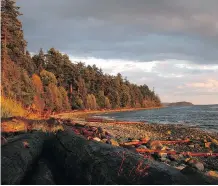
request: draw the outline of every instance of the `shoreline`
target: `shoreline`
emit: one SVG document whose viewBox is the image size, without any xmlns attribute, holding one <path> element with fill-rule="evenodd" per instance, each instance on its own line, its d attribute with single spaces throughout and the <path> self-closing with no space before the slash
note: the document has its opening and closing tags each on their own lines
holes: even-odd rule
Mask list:
<svg viewBox="0 0 218 186">
<path fill-rule="evenodd" d="M 143 110 L 150 110 L 166 108 L 167 107 L 161 106 L 160 107 L 156 107 L 142 108 L 123 108 L 119 109 L 105 110 L 87 110 L 79 111 L 81 110 L 76 111 L 72 111 L 66 112 L 58 113 L 50 117 L 54 117 L 63 116 L 63 117 L 67 115 L 75 116 L 77 118 L 83 118 L 89 115 L 98 114 L 112 113 L 123 112 L 127 112 Z"/>
<path fill-rule="evenodd" d="M 102 122 L 90 122 L 81 117 L 75 117 L 78 115 L 68 113 L 68 115 L 62 115 L 62 117 L 57 116 L 44 121 L 44 124 L 39 121 L 37 123 L 29 124 L 33 126 L 29 129 L 40 130 L 44 132 L 52 132 L 51 128 L 53 125 L 55 135 L 57 131 L 66 131 L 70 133 L 74 133 L 85 138 L 88 141 L 96 141 L 96 143 L 104 143 L 123 148 L 133 152 L 145 158 L 149 158 L 153 161 L 166 164 L 166 165 L 177 169 L 181 171 L 186 170 L 193 169 L 201 172 L 206 175 L 210 173 L 218 177 L 218 133 L 210 133 L 203 130 L 182 125 L 164 124 L 153 124 L 137 123 L 133 124 L 125 121 L 120 123 Z M 15 136 L 5 136 L 9 142 L 14 139 Z M 19 121 L 17 123 L 23 120 L 18 118 L 11 122 Z M 48 126 L 48 130 L 43 130 L 45 126 Z M 31 131 L 27 131 L 24 133 L 28 133 Z"/>
<path fill-rule="evenodd" d="M 218 153 L 218 133 L 216 132 L 206 131 L 199 128 L 194 127 L 181 124 L 151 124 L 139 123 L 133 124 L 123 121 L 123 124 L 112 122 L 90 122 L 83 117 L 76 117 L 73 115 L 66 117 L 63 115 L 59 119 L 67 120 L 70 122 L 77 123 L 86 127 L 92 127 L 101 128 L 101 130 L 106 131 L 111 134 L 117 143 L 122 144 L 129 142 L 136 142 L 141 140 L 139 139 L 149 139 L 149 141 L 179 141 L 190 140 L 190 143 L 178 144 L 173 144 L 165 145 L 160 143 L 162 149 L 170 149 L 174 151 L 180 155 L 167 156 L 165 154 L 167 153 L 158 153 L 156 161 L 162 162 L 168 165 L 178 169 L 182 168 L 189 166 L 189 162 L 196 164 L 200 164 L 204 167 L 203 172 L 210 171 L 208 170 L 218 171 L 218 157 L 213 157 L 200 155 L 199 157 L 185 156 L 181 155 L 183 153 L 192 153 L 203 154 Z M 146 144 L 141 147 L 150 150 L 154 148 Z M 135 150 L 138 146 L 131 145 L 128 148 Z"/>
</svg>

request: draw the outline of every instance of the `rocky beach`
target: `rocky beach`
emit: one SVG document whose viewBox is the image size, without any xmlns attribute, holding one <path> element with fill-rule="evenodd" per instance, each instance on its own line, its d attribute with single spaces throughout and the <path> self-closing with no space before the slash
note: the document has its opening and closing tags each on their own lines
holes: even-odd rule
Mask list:
<svg viewBox="0 0 218 186">
<path fill-rule="evenodd" d="M 4 127 L 2 129 L 2 166 L 4 170 L 2 174 L 3 184 L 79 184 L 178 184 L 218 184 L 218 148 L 217 133 L 208 132 L 195 128 L 188 127 L 183 125 L 172 125 L 150 124 L 142 122 L 134 122 L 107 120 L 87 115 L 77 117 L 75 113 L 58 114 L 47 120 L 29 120 L 17 117 L 2 121 L 2 126 L 7 126 L 11 123 L 24 124 L 24 131 L 17 131 L 16 133 L 4 132 Z"/>
<path fill-rule="evenodd" d="M 185 170 L 191 167 L 208 175 L 212 175 L 218 177 L 218 132 L 211 132 L 202 130 L 195 127 L 189 127 L 185 125 L 159 124 L 150 124 L 142 122 L 114 122 L 110 120 L 106 120 L 85 115 L 84 117 L 77 117 L 73 116 L 65 120 L 65 124 L 69 126 L 73 123 L 77 123 L 85 127 L 82 132 L 76 131 L 79 134 L 85 135 L 89 140 L 91 139 L 103 143 L 109 143 L 116 146 L 121 146 L 134 152 L 138 152 L 156 161 L 162 162 L 179 170 Z M 58 115 L 60 121 L 68 115 Z M 86 130 L 96 132 L 97 136 L 86 132 Z M 110 134 L 109 140 L 105 134 Z"/>
</svg>

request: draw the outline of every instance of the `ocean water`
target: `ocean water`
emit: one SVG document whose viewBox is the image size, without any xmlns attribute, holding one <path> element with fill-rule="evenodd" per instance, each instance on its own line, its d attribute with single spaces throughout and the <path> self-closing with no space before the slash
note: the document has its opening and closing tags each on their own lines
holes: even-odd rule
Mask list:
<svg viewBox="0 0 218 186">
<path fill-rule="evenodd" d="M 144 121 L 149 123 L 168 124 L 183 124 L 202 129 L 207 130 L 218 132 L 218 105 L 198 105 L 196 106 L 190 106 L 172 107 L 168 107 L 159 109 L 149 110 L 132 111 L 124 112 L 103 114 L 100 116 L 104 117 L 118 120 L 131 121 Z"/>
</svg>

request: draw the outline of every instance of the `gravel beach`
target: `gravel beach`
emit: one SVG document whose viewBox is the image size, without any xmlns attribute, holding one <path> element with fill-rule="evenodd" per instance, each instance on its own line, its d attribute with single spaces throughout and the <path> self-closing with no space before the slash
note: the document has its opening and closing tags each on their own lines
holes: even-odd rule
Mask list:
<svg viewBox="0 0 218 186">
<path fill-rule="evenodd" d="M 188 167 L 195 167 L 199 171 L 203 172 L 208 175 L 213 174 L 216 178 L 218 171 L 218 156 L 192 156 L 188 156 L 182 155 L 182 152 L 211 153 L 218 153 L 218 133 L 205 131 L 194 127 L 188 127 L 187 125 L 157 124 L 148 124 L 144 123 L 138 124 L 118 124 L 103 122 L 87 122 L 84 118 L 68 117 L 68 120 L 87 126 L 92 127 L 100 127 L 104 131 L 106 131 L 113 136 L 114 140 L 116 140 L 120 145 L 126 142 L 139 141 L 143 138 L 149 139 L 149 141 L 159 141 L 160 150 L 167 149 L 171 151 L 175 151 L 179 154 L 175 155 L 167 155 L 164 153 L 156 153 L 152 154 L 152 158 L 157 161 L 163 162 L 180 170 L 182 170 Z M 189 143 L 161 144 L 161 141 L 185 140 L 189 139 Z M 156 149 L 156 147 L 153 148 L 149 143 L 139 146 L 135 146 L 131 145 L 129 149 L 141 148 L 152 149 Z M 60 117 L 58 118 L 67 119 L 64 117 Z"/>
</svg>

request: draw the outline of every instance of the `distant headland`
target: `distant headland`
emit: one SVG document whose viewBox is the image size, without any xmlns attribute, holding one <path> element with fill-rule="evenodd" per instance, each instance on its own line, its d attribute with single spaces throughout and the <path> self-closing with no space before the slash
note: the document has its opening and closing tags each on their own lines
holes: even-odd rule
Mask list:
<svg viewBox="0 0 218 186">
<path fill-rule="evenodd" d="M 183 102 L 179 102 L 167 103 L 163 103 L 162 102 L 163 106 L 169 107 L 176 106 L 193 106 L 194 104 L 190 102 L 182 101 Z"/>
</svg>

